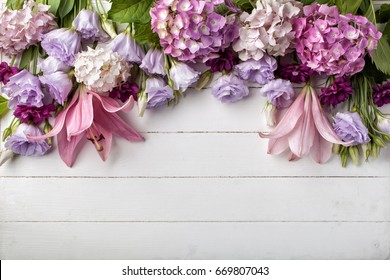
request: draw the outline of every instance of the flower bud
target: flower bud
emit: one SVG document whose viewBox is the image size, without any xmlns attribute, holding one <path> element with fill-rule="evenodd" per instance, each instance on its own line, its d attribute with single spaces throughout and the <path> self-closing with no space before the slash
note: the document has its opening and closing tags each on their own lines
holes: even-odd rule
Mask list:
<svg viewBox="0 0 390 280">
<path fill-rule="evenodd" d="M 117 35 L 114 25 L 111 19 L 110 21 L 105 14 L 104 16 L 103 14 L 102 19 L 102 27 L 105 32 L 112 38 L 115 38 Z"/>
<path fill-rule="evenodd" d="M 5 149 L 0 152 L 0 165 L 1 167 L 4 163 L 12 158 L 14 154 L 11 149 Z"/>
<path fill-rule="evenodd" d="M 148 104 L 148 99 L 147 94 L 143 92 L 140 96 L 138 100 L 138 107 L 139 113 L 139 117 L 143 117 L 143 116 Z"/>
<path fill-rule="evenodd" d="M 196 89 L 199 90 L 200 90 L 206 87 L 209 83 L 212 77 L 212 73 L 211 70 L 206 70 L 208 71 L 203 72 L 200 77 L 196 86 Z"/>
<path fill-rule="evenodd" d="M 45 125 L 43 130 L 44 134 L 45 134 L 49 133 L 52 129 L 52 127 L 50 123 L 46 120 Z M 47 138 L 46 142 L 51 146 L 53 142 L 53 137 L 48 137 L 50 138 Z"/>
<path fill-rule="evenodd" d="M 8 137 L 12 135 L 12 129 L 9 127 L 5 129 L 3 133 L 2 141 L 4 142 Z"/>
<path fill-rule="evenodd" d="M 360 158 L 358 146 L 351 146 L 353 147 L 349 147 L 348 150 L 350 156 L 352 160 L 355 165 L 359 165 L 360 163 Z"/>
<path fill-rule="evenodd" d="M 341 145 L 337 144 L 334 144 L 332 150 L 333 153 L 336 154 L 340 154 L 341 149 Z"/>
<path fill-rule="evenodd" d="M 373 143 L 372 145 L 371 154 L 374 158 L 378 158 L 379 156 L 380 151 L 380 147 L 377 144 Z"/>
<path fill-rule="evenodd" d="M 377 146 L 384 148 L 385 146 L 386 148 L 386 144 L 381 137 L 375 136 L 372 137 L 374 142 Z"/>
<path fill-rule="evenodd" d="M 270 103 L 268 103 L 265 105 L 264 112 L 267 124 L 267 126 L 272 127 L 274 127 L 277 123 L 276 116 L 277 110 L 276 106 L 275 106 Z"/>
</svg>

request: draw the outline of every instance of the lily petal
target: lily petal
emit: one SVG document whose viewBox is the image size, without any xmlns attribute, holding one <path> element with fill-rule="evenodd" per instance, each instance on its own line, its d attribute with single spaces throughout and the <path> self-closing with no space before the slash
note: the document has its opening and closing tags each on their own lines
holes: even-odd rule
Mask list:
<svg viewBox="0 0 390 280">
<path fill-rule="evenodd" d="M 121 111 L 128 112 L 133 108 L 134 104 L 134 100 L 132 96 L 130 97 L 128 101 L 121 106 L 120 106 L 118 102 L 110 97 L 102 96 L 93 92 L 88 92 L 91 94 L 97 99 L 98 99 L 103 107 L 107 112 L 114 113 Z"/>
<path fill-rule="evenodd" d="M 317 132 L 315 136 L 314 142 L 311 151 L 311 156 L 314 161 L 320 164 L 326 163 L 331 157 L 332 153 L 332 148 L 333 144 L 330 142 L 326 140 Z"/>
<path fill-rule="evenodd" d="M 316 93 L 315 92 L 313 88 L 311 88 L 311 95 L 313 99 L 312 106 L 312 112 L 314 120 L 315 126 L 316 126 L 318 131 L 323 138 L 328 141 L 335 144 L 339 144 L 345 146 L 350 146 L 354 144 L 354 141 L 346 142 L 342 141 L 334 131 L 329 121 L 323 111 Z"/>
<path fill-rule="evenodd" d="M 293 131 L 298 121 L 301 117 L 303 113 L 304 106 L 304 102 L 306 94 L 305 92 L 301 92 L 298 97 L 291 106 L 283 117 L 279 123 L 274 129 L 272 132 L 268 133 L 260 133 L 260 137 L 265 138 L 277 138 L 282 137 L 288 134 L 292 131 Z"/>
<path fill-rule="evenodd" d="M 72 167 L 74 163 L 76 158 L 80 151 L 85 141 L 81 141 L 86 139 L 85 134 L 86 133 L 82 133 L 78 135 L 71 137 L 69 142 L 67 135 L 65 127 L 58 135 L 57 138 L 58 148 L 61 159 L 65 162 L 68 167 Z"/>
<path fill-rule="evenodd" d="M 271 139 L 269 140 L 268 149 L 268 154 L 275 155 L 281 154 L 282 153 L 289 148 L 289 144 L 288 139 L 287 137 L 280 137 L 282 138 L 275 139 Z"/>
<path fill-rule="evenodd" d="M 79 96 L 78 103 L 72 106 L 69 110 L 66 120 L 66 124 L 68 140 L 69 142 L 71 137 L 78 135 L 82 133 L 92 125 L 94 113 L 93 111 L 92 98 L 93 97 L 91 94 L 87 94 L 86 91 L 80 91 Z"/>
<path fill-rule="evenodd" d="M 144 138 L 133 128 L 129 125 L 123 120 L 115 113 L 108 113 L 102 106 L 99 102 L 94 101 L 95 113 L 95 123 L 99 124 L 101 127 L 105 127 L 110 129 L 113 134 L 124 138 L 129 141 L 135 142 L 144 141 Z"/>
</svg>

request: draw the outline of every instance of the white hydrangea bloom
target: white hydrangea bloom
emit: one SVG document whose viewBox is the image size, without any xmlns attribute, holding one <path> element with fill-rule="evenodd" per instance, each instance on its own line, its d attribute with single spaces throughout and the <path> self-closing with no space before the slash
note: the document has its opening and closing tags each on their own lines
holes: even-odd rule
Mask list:
<svg viewBox="0 0 390 280">
<path fill-rule="evenodd" d="M 75 75 L 77 82 L 85 84 L 88 89 L 97 93 L 106 94 L 116 87 L 127 80 L 131 66 L 125 61 L 123 57 L 109 49 L 102 49 L 104 48 L 96 49 L 88 48 L 88 50 L 80 53 L 76 56 L 74 67 L 75 67 Z"/>
<path fill-rule="evenodd" d="M 292 24 L 294 19 L 301 14 L 302 8 L 302 4 L 293 0 L 263 0 L 257 2 L 257 7 L 253 10 L 251 14 L 243 13 L 240 18 L 242 25 L 240 29 L 240 37 L 233 46 L 234 50 L 239 53 L 240 59 L 244 61 L 251 59 L 259 60 L 267 53 L 272 56 L 282 56 L 293 51 L 295 35 Z"/>
</svg>

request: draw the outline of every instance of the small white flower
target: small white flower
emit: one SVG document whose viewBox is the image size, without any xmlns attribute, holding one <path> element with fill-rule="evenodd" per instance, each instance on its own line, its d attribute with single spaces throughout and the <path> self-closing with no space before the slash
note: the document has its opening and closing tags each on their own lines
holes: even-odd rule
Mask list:
<svg viewBox="0 0 390 280">
<path fill-rule="evenodd" d="M 78 54 L 75 61 L 75 75 L 77 82 L 85 84 L 88 89 L 97 93 L 103 94 L 107 94 L 107 93 L 127 80 L 131 66 L 125 61 L 123 57 L 109 49 L 94 49 L 88 48 L 88 50 Z"/>
<path fill-rule="evenodd" d="M 380 131 L 390 134 L 390 115 L 386 115 L 382 116 L 379 115 L 377 116 L 378 120 L 378 127 Z"/>
</svg>

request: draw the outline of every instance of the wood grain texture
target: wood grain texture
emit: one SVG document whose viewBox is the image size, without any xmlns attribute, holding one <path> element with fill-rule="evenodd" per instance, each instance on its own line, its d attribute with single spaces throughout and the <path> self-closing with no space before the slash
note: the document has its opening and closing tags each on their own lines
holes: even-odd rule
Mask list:
<svg viewBox="0 0 390 280">
<path fill-rule="evenodd" d="M 91 145 L 87 145 L 80 155 L 73 169 L 66 168 L 55 151 L 43 158 L 16 158 L 0 168 L 0 259 L 390 259 L 390 151 L 385 149 L 380 159 L 345 168 L 340 168 L 340 161 L 336 156 L 326 165 L 316 165 L 310 158 L 288 163 L 286 155 L 274 157 L 266 155 L 267 141 L 259 138 L 257 133 L 266 128 L 262 112 L 264 98 L 259 95 L 259 88 L 252 85 L 250 97 L 236 104 L 221 104 L 211 94 L 209 88 L 199 92 L 191 90 L 178 106 L 148 111 L 144 118 L 138 118 L 136 110 L 123 117 L 144 133 L 147 142 L 135 144 L 116 139 L 108 162 L 102 163 Z M 4 129 L 8 119 L 0 120 L 0 130 Z M 375 1 L 376 7 L 390 1 Z M 390 114 L 390 105 L 383 109 Z"/>
</svg>

